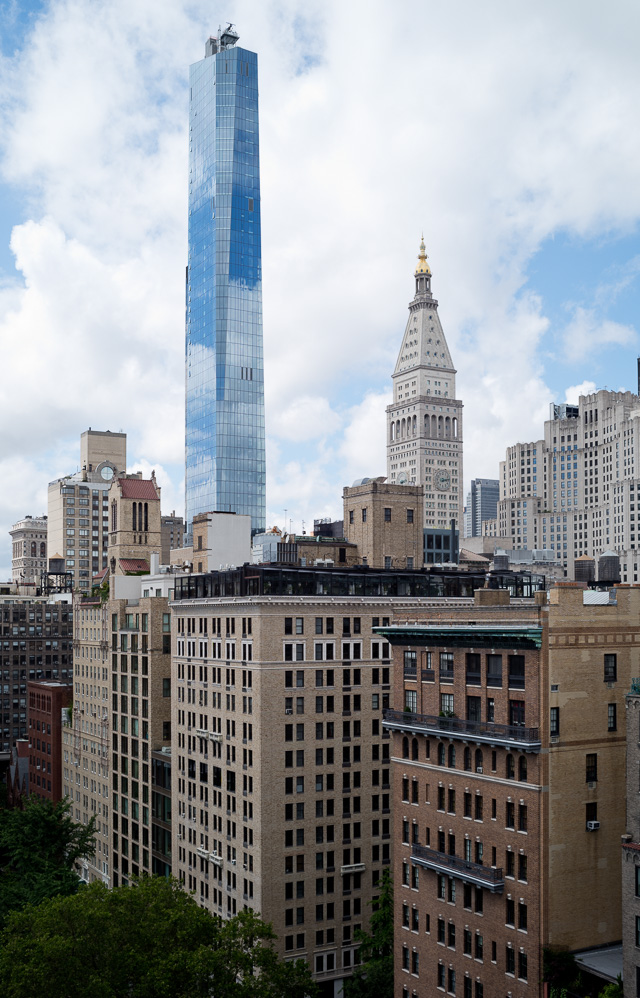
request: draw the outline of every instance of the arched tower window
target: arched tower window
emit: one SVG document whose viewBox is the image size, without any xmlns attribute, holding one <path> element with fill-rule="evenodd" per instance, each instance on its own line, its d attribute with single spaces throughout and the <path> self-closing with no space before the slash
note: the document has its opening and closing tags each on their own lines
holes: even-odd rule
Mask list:
<svg viewBox="0 0 640 998">
<path fill-rule="evenodd" d="M 147 532 L 148 530 L 148 504 L 146 501 L 144 504 L 144 531 Z"/>
<path fill-rule="evenodd" d="M 133 502 L 132 507 L 132 528 L 135 533 L 137 530 L 137 508 L 138 504 L 135 502 Z"/>
<path fill-rule="evenodd" d="M 31 557 L 34 558 L 37 556 L 37 545 L 35 541 L 32 541 L 31 544 L 30 548 L 31 552 Z"/>
<path fill-rule="evenodd" d="M 46 555 L 46 546 L 45 542 L 41 542 L 40 545 L 40 557 L 45 559 Z"/>
</svg>

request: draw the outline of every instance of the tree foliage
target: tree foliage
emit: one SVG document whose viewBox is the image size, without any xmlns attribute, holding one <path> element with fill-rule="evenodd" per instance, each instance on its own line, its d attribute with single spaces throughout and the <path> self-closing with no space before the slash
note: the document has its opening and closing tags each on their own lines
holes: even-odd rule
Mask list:
<svg viewBox="0 0 640 998">
<path fill-rule="evenodd" d="M 77 860 L 94 854 L 94 819 L 86 826 L 76 824 L 71 817 L 71 803 L 66 800 L 56 803 L 31 799 L 23 809 L 0 808 L 0 926 L 4 924 L 9 912 L 57 895 L 67 896 L 77 891 L 80 881 L 74 869 Z"/>
<path fill-rule="evenodd" d="M 345 998 L 393 998 L 393 886 L 389 871 L 385 870 L 379 883 L 380 894 L 370 920 L 370 932 L 359 931 L 354 934 L 359 945 L 361 964 L 351 977 L 346 980 L 344 986 Z"/>
<path fill-rule="evenodd" d="M 134 885 L 108 889 L 96 882 L 72 896 L 51 899 L 12 915 L 0 939 L 0 992 L 7 998 L 31 998 L 35 994 L 45 994 L 50 998 L 204 998 L 301 998 L 317 993 L 307 963 L 281 961 L 273 947 L 274 932 L 251 911 L 244 911 L 228 922 L 213 917 L 193 900 L 174 879 L 145 878 Z"/>
<path fill-rule="evenodd" d="M 623 991 L 623 984 L 621 975 L 619 973 L 617 976 L 616 982 L 608 982 L 605 986 L 599 993 L 598 998 L 624 998 Z"/>
</svg>

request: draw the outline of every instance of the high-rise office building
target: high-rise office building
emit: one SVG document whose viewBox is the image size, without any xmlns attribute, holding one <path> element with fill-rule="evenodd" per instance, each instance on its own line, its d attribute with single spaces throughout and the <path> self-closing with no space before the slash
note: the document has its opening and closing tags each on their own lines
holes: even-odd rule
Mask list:
<svg viewBox="0 0 640 998">
<path fill-rule="evenodd" d="M 259 149 L 257 55 L 237 46 L 238 36 L 231 26 L 206 42 L 205 58 L 190 67 L 189 194 L 188 263 L 186 275 L 186 422 L 185 451 L 186 519 L 189 532 L 195 514 L 216 511 L 251 514 L 253 530 L 265 529 L 265 470 Z"/>
<path fill-rule="evenodd" d="M 500 497 L 499 493 L 500 481 L 491 479 L 474 479 L 471 483 L 471 488 L 468 494 L 465 509 L 465 537 L 471 537 L 482 536 L 482 524 L 484 520 L 494 519 L 497 515 L 497 504 Z"/>
<path fill-rule="evenodd" d="M 415 295 L 409 306 L 409 315 L 393 377 L 393 401 L 387 408 L 387 476 L 390 483 L 397 485 L 424 485 L 425 562 L 456 560 L 451 556 L 454 545 L 449 538 L 443 543 L 454 522 L 454 532 L 463 530 L 463 477 L 462 402 L 456 399 L 455 371 L 438 312 L 438 303 L 431 292 L 431 273 L 422 239 L 415 276 Z"/>
</svg>

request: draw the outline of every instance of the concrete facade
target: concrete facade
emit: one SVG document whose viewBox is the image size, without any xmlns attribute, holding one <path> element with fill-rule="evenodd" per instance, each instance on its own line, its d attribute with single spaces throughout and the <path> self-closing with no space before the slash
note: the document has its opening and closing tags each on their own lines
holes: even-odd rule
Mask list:
<svg viewBox="0 0 640 998">
<path fill-rule="evenodd" d="M 221 512 L 209 512 L 193 516 L 193 561 L 194 571 L 218 571 L 228 566 L 235 567 L 251 561 L 251 516 L 247 514 L 240 514 Z"/>
<path fill-rule="evenodd" d="M 617 587 L 609 603 L 586 605 L 582 588 L 563 582 L 550 592 L 549 602 L 511 601 L 499 591 L 479 590 L 474 601 L 448 601 L 450 606 L 428 607 L 406 624 L 379 632 L 394 645 L 394 710 L 386 714 L 384 724 L 393 734 L 394 867 L 396 918 L 396 994 L 439 989 L 480 996 L 510 992 L 513 996 L 542 995 L 540 953 L 547 943 L 576 950 L 616 943 L 622 935 L 619 837 L 624 830 L 624 731 L 619 730 L 628 683 L 640 664 L 640 590 Z"/>
<path fill-rule="evenodd" d="M 12 540 L 12 580 L 16 582 L 32 584 L 39 587 L 41 573 L 47 569 L 47 537 L 48 525 L 46 516 L 33 517 L 29 515 L 14 524 L 9 532 Z"/>
<path fill-rule="evenodd" d="M 345 533 L 346 539 L 357 546 L 361 563 L 377 569 L 421 569 L 424 562 L 424 534 L 421 514 L 424 490 L 422 486 L 397 485 L 374 479 L 343 489 L 343 498 Z"/>
<path fill-rule="evenodd" d="M 507 449 L 505 461 L 500 463 L 500 500 L 495 522 L 487 521 L 483 528 L 485 535 L 499 538 L 505 547 L 554 550 L 556 562 L 564 567 L 568 576 L 573 579 L 575 559 L 586 554 L 597 557 L 611 548 L 621 556 L 622 582 L 638 582 L 640 531 L 636 532 L 637 498 L 640 487 L 640 472 L 635 457 L 639 444 L 640 398 L 631 392 L 600 391 L 581 397 L 577 406 L 551 406 L 550 419 L 544 423 L 544 439 L 517 444 Z"/>
<path fill-rule="evenodd" d="M 409 316 L 393 377 L 393 401 L 387 408 L 387 478 L 392 485 L 424 485 L 424 528 L 450 529 L 452 519 L 461 535 L 463 530 L 463 457 L 462 402 L 456 399 L 455 371 L 438 314 L 438 303 L 431 292 L 431 272 L 422 240 L 415 276 L 415 296 L 409 306 Z"/>
</svg>

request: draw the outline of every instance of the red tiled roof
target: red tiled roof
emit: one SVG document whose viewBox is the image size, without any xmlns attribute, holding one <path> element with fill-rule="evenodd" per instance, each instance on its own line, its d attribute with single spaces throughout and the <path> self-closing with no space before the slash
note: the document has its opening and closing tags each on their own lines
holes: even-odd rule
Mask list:
<svg viewBox="0 0 640 998">
<path fill-rule="evenodd" d="M 93 579 L 95 581 L 93 582 L 102 580 L 108 572 L 109 571 L 108 567 L 103 568 L 99 573 L 93 575 Z"/>
<path fill-rule="evenodd" d="M 144 559 L 119 559 L 119 565 L 123 572 L 140 572 L 144 571 L 149 572 L 149 563 Z"/>
<path fill-rule="evenodd" d="M 118 478 L 123 498 L 138 500 L 158 500 L 159 496 L 152 481 L 148 480 L 132 478 Z"/>
</svg>

